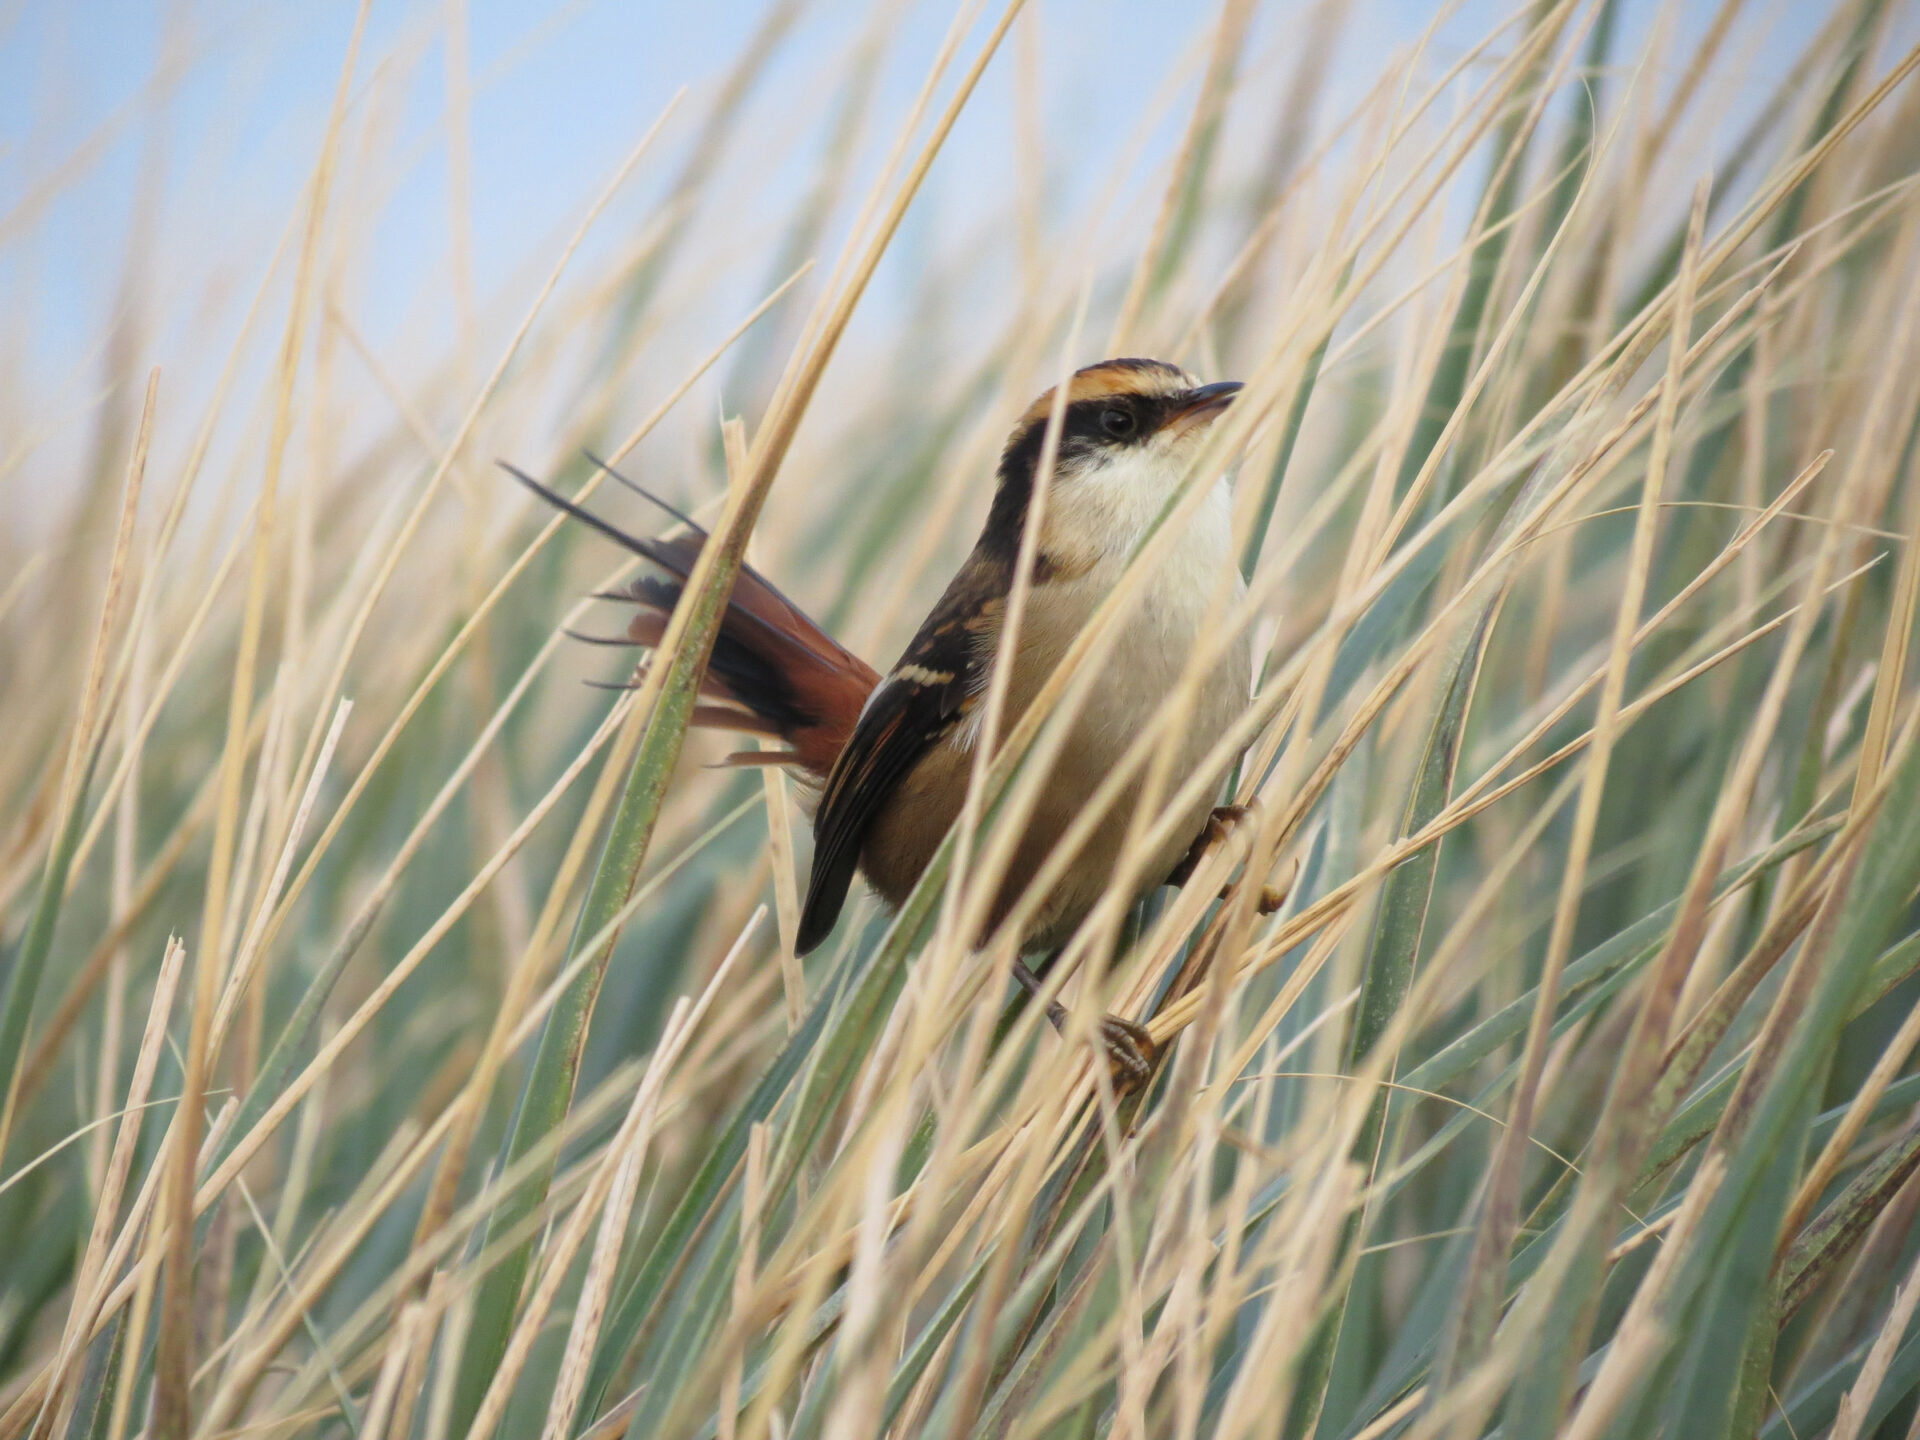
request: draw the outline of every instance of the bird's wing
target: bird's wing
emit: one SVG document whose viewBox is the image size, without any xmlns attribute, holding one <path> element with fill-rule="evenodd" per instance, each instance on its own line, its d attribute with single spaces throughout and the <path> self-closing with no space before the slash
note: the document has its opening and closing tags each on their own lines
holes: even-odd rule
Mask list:
<svg viewBox="0 0 1920 1440">
<path fill-rule="evenodd" d="M 959 724 L 982 689 L 1004 608 L 1007 585 L 1006 567 L 976 552 L 965 564 L 891 672 L 873 692 L 826 781 L 814 821 L 815 847 L 809 884 L 796 939 L 796 951 L 804 955 L 826 938 L 836 924 L 871 824 L 915 764 Z"/>
</svg>

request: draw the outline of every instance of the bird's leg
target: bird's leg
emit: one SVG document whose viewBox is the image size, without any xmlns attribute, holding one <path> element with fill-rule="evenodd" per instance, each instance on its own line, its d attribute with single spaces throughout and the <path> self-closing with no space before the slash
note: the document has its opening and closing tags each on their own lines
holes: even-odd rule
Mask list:
<svg viewBox="0 0 1920 1440">
<path fill-rule="evenodd" d="M 1207 818 L 1204 828 L 1192 844 L 1187 854 L 1167 877 L 1164 883 L 1176 887 L 1181 886 L 1191 879 L 1206 854 L 1213 846 L 1226 840 L 1233 827 L 1251 816 L 1253 807 L 1236 805 L 1215 806 Z M 1286 890 L 1263 887 L 1256 905 L 1257 913 L 1264 915 L 1275 913 L 1285 904 Z M 1219 898 L 1226 899 L 1231 891 L 1231 885 L 1222 888 Z"/>
<path fill-rule="evenodd" d="M 1127 1093 L 1150 1080 L 1159 1049 L 1147 1028 L 1133 1021 L 1109 1013 L 1102 1016 L 1099 1025 L 1100 1036 L 1108 1056 L 1113 1084 L 1118 1095 Z M 1015 958 L 1012 975 L 1031 996 L 1039 997 L 1043 982 L 1022 960 Z M 1057 1000 L 1047 1001 L 1046 1015 L 1059 1033 L 1066 1034 L 1068 1014 Z"/>
</svg>

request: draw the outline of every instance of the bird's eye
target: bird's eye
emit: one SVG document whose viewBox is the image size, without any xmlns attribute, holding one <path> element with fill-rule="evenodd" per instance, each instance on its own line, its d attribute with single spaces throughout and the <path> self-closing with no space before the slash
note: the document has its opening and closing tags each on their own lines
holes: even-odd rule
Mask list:
<svg viewBox="0 0 1920 1440">
<path fill-rule="evenodd" d="M 1103 410 L 1100 416 L 1100 424 L 1104 432 L 1110 437 L 1117 439 L 1123 439 L 1132 435 L 1135 428 L 1135 417 L 1129 410 L 1115 405 Z"/>
</svg>

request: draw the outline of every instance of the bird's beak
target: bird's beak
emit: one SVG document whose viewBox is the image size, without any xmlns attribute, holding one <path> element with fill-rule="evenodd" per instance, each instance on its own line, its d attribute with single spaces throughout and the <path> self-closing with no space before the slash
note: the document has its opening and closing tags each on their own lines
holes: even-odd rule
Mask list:
<svg viewBox="0 0 1920 1440">
<path fill-rule="evenodd" d="M 1190 428 L 1207 424 L 1229 405 L 1244 385 L 1240 381 L 1223 381 L 1197 387 L 1189 391 L 1165 422 L 1167 428 L 1180 433 Z"/>
</svg>

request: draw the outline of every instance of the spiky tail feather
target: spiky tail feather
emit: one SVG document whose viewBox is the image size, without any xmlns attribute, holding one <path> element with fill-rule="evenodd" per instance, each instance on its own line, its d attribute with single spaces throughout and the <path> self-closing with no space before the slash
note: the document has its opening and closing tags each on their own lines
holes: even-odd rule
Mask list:
<svg viewBox="0 0 1920 1440">
<path fill-rule="evenodd" d="M 817 784 L 823 782 L 851 733 L 865 703 L 880 678 L 874 669 L 831 639 L 804 611 L 749 565 L 741 567 L 713 650 L 693 720 L 696 725 L 782 739 L 789 753 L 747 752 L 728 758 L 734 764 L 788 763 Z M 666 572 L 666 576 L 644 576 L 603 597 L 630 602 L 636 607 L 625 636 L 600 642 L 656 648 L 708 534 L 692 520 L 591 456 L 609 475 L 676 518 L 684 532 L 661 538 L 630 535 L 503 461 L 504 469 L 550 504 Z"/>
</svg>

